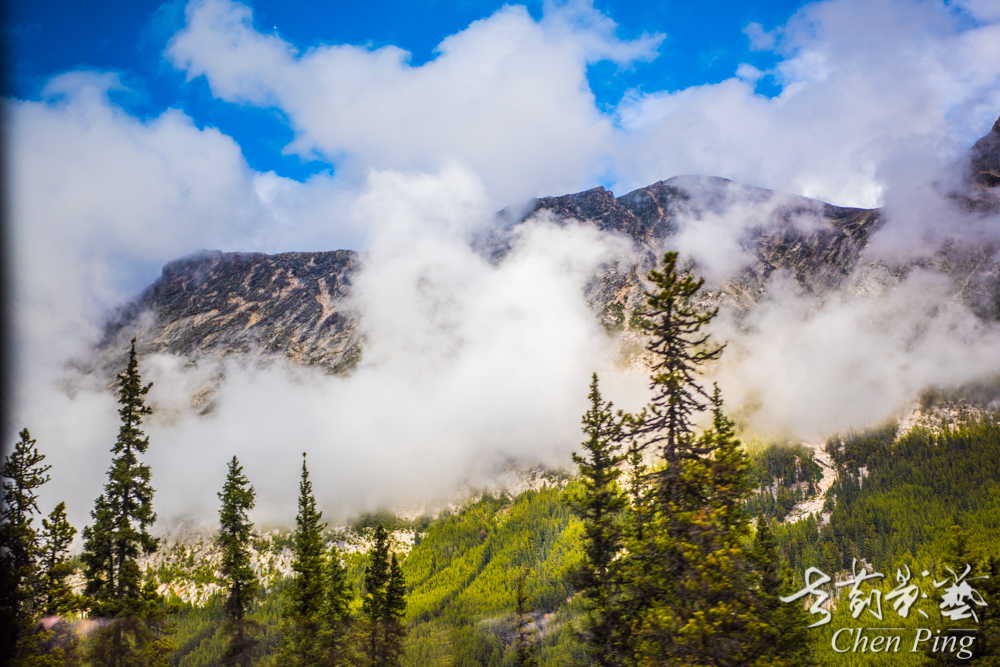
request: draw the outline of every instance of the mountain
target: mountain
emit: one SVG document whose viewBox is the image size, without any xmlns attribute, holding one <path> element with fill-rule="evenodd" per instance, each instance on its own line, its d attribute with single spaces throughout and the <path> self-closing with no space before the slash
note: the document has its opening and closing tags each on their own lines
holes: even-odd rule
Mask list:
<svg viewBox="0 0 1000 667">
<path fill-rule="evenodd" d="M 893 266 L 865 256 L 864 249 L 886 218 L 879 209 L 846 208 L 807 198 L 753 187 L 714 177 L 679 176 L 618 196 L 602 187 L 573 194 L 533 200 L 523 207 L 499 212 L 496 226 L 475 241 L 475 247 L 494 262 L 500 262 L 509 250 L 514 229 L 532 217 L 543 216 L 563 225 L 572 219 L 627 239 L 635 250 L 630 261 L 617 261 L 603 267 L 585 289 L 588 302 L 609 330 L 629 330 L 632 310 L 643 301 L 642 278 L 687 226 L 704 220 L 739 219 L 737 241 L 745 263 L 708 287 L 709 299 L 741 311 L 749 310 L 764 297 L 775 274 L 790 275 L 800 293 L 820 298 L 833 291 L 867 292 L 884 290 L 907 274 L 912 265 Z M 167 352 L 193 359 L 233 355 L 258 360 L 281 357 L 331 373 L 346 373 L 363 357 L 364 343 L 359 316 L 351 301 L 352 278 L 362 267 L 364 259 L 352 250 L 276 254 L 203 252 L 168 263 L 157 280 L 109 320 L 97 360 L 87 365 L 105 370 L 119 366 L 127 341 L 136 335 L 140 354 Z M 982 247 L 960 248 L 953 244 L 921 262 L 921 266 L 948 273 L 960 283 L 959 297 L 973 306 L 981 317 L 996 320 L 1000 306 L 999 271 L 991 250 Z M 990 132 L 974 144 L 967 158 L 963 183 L 948 194 L 963 210 L 986 215 L 1000 209 L 1000 119 Z"/>
</svg>

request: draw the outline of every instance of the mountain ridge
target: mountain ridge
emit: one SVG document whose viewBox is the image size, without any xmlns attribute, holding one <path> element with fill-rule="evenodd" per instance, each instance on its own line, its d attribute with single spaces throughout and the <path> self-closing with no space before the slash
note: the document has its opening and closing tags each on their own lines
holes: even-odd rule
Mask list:
<svg viewBox="0 0 1000 667">
<path fill-rule="evenodd" d="M 790 276 L 800 293 L 820 298 L 836 290 L 880 290 L 910 270 L 862 258 L 869 239 L 886 221 L 882 210 L 841 207 L 805 197 L 740 184 L 723 178 L 706 176 L 676 176 L 618 196 L 603 187 L 565 195 L 533 199 L 519 209 L 507 208 L 497 213 L 497 225 L 473 245 L 495 262 L 502 261 L 511 247 L 513 229 L 534 217 L 545 216 L 560 225 L 575 221 L 627 239 L 635 251 L 631 263 L 612 262 L 602 267 L 586 287 L 586 299 L 608 330 L 629 330 L 632 311 L 643 302 L 643 278 L 657 263 L 667 243 L 691 223 L 729 215 L 743 215 L 739 245 L 749 260 L 729 277 L 707 287 L 708 301 L 731 306 L 738 312 L 749 312 L 767 293 L 769 283 L 779 272 Z M 363 356 L 364 338 L 350 298 L 354 275 L 364 266 L 363 256 L 352 250 L 275 254 L 205 251 L 167 263 L 161 276 L 132 301 L 111 316 L 98 349 L 103 361 L 90 361 L 84 368 L 108 370 L 118 363 L 128 340 L 137 336 L 139 354 L 166 352 L 193 360 L 203 357 L 287 358 L 295 364 L 318 367 L 329 373 L 348 373 Z M 1000 125 L 1000 121 L 969 150 L 964 190 L 949 193 L 968 210 L 991 214 L 1000 199 Z M 977 273 L 975 280 L 967 279 L 978 303 L 995 301 L 1000 312 L 1000 291 L 989 256 L 971 262 L 963 257 L 939 261 L 941 271 Z M 982 315 L 997 317 L 987 306 Z"/>
</svg>

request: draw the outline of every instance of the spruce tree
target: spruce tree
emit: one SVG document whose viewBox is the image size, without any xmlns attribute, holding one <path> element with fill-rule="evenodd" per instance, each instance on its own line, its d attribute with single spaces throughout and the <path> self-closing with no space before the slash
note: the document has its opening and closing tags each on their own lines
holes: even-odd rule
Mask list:
<svg viewBox="0 0 1000 667">
<path fill-rule="evenodd" d="M 386 584 L 385 605 L 383 620 L 385 643 L 385 667 L 397 667 L 401 664 L 403 652 L 403 644 L 406 634 L 405 616 L 406 610 L 406 582 L 394 552 L 390 561 L 388 580 Z"/>
<path fill-rule="evenodd" d="M 572 454 L 580 473 L 580 489 L 567 491 L 566 499 L 573 512 L 582 519 L 584 529 L 583 562 L 569 573 L 571 582 L 582 594 L 587 615 L 581 634 L 593 663 L 599 665 L 620 665 L 616 646 L 620 640 L 617 630 L 621 624 L 617 614 L 618 576 L 613 564 L 621 552 L 623 518 L 628 499 L 618 484 L 625 455 L 621 454 L 622 427 L 623 417 L 614 415 L 611 403 L 602 401 L 596 373 L 592 377 L 589 396 L 590 407 L 583 417 L 583 430 L 586 437 L 582 445 L 586 455 Z"/>
<path fill-rule="evenodd" d="M 85 609 L 85 599 L 75 594 L 67 580 L 76 570 L 70 562 L 69 552 L 76 530 L 68 521 L 65 510 L 65 503 L 60 502 L 46 518 L 42 520 L 42 530 L 39 536 L 39 598 L 42 615 L 46 617 L 48 629 L 39 633 L 38 642 L 39 653 L 46 655 L 45 659 L 37 664 L 43 664 L 47 667 L 76 664 L 79 641 L 72 622 L 66 617 Z"/>
<path fill-rule="evenodd" d="M 227 596 L 224 606 L 225 620 L 223 631 L 228 638 L 227 648 L 223 656 L 223 664 L 247 667 L 251 664 L 258 641 L 259 624 L 249 619 L 248 615 L 257 600 L 260 590 L 260 584 L 252 567 L 251 540 L 253 533 L 253 525 L 247 513 L 255 506 L 255 491 L 244 474 L 236 456 L 228 463 L 228 474 L 222 491 L 218 495 L 221 501 L 220 516 L 220 528 L 217 541 L 221 551 L 221 574 L 227 585 Z"/>
<path fill-rule="evenodd" d="M 73 592 L 67 581 L 74 571 L 69 555 L 69 550 L 77 531 L 69 522 L 66 515 L 66 507 L 64 502 L 60 502 L 53 510 L 47 518 L 42 520 L 42 531 L 40 537 L 40 564 L 43 586 L 43 614 L 47 616 L 62 616 L 79 611 L 82 601 Z"/>
<path fill-rule="evenodd" d="M 114 455 L 104 491 L 96 500 L 92 516 L 94 523 L 83 530 L 84 550 L 82 557 L 87 594 L 92 598 L 91 615 L 113 620 L 93 633 L 88 645 L 88 657 L 92 663 L 116 667 L 160 664 L 173 648 L 169 640 L 170 628 L 162 609 L 163 598 L 155 594 L 155 586 L 143 585 L 139 557 L 156 552 L 159 542 L 148 531 L 157 518 L 151 503 L 154 495 L 149 466 L 140 462 L 139 455 L 147 452 L 149 440 L 140 427 L 144 418 L 153 412 L 144 400 L 153 384 L 142 385 L 133 338 L 126 370 L 117 375 L 120 427 L 118 437 L 112 451 Z"/>
<path fill-rule="evenodd" d="M 975 667 L 1000 667 L 1000 554 L 988 554 L 980 560 L 975 576 L 987 577 L 976 581 L 976 589 L 982 596 L 987 606 L 978 609 L 979 621 L 979 631 L 974 650 L 976 655 L 969 664 Z"/>
<path fill-rule="evenodd" d="M 375 527 L 373 546 L 369 552 L 369 563 L 366 569 L 364 580 L 364 589 L 363 612 L 366 619 L 364 649 L 367 662 L 371 667 L 384 667 L 388 666 L 385 620 L 389 614 L 387 602 L 387 586 L 390 580 L 390 570 L 388 536 L 386 529 L 380 524 Z"/>
<path fill-rule="evenodd" d="M 353 625 L 349 607 L 352 596 L 352 591 L 347 579 L 347 573 L 341 561 L 338 551 L 334 545 L 327 554 L 327 583 L 324 621 L 319 637 L 326 665 L 338 666 L 356 664 L 356 656 L 353 644 Z"/>
<path fill-rule="evenodd" d="M 647 348 L 652 356 L 651 401 L 642 412 L 629 419 L 633 458 L 640 452 L 652 452 L 655 460 L 636 482 L 626 539 L 621 601 L 622 660 L 645 665 L 687 664 L 745 665 L 761 659 L 758 637 L 766 627 L 754 597 L 753 561 L 743 544 L 748 535 L 748 522 L 741 509 L 748 492 L 746 479 L 748 464 L 730 422 L 724 415 L 718 389 L 711 397 L 697 381 L 707 364 L 718 359 L 722 351 L 703 330 L 718 312 L 698 305 L 698 293 L 705 282 L 677 269 L 677 253 L 666 253 L 662 270 L 648 274 L 656 290 L 647 294 L 647 307 L 640 325 L 650 338 Z M 712 425 L 698 435 L 694 428 L 695 418 L 712 405 Z"/>
<path fill-rule="evenodd" d="M 537 667 L 538 663 L 537 650 L 537 644 L 533 627 L 533 619 L 527 607 L 527 595 L 525 591 L 525 583 L 524 576 L 520 575 L 517 582 L 516 592 L 514 653 L 513 664 L 517 667 Z"/>
<path fill-rule="evenodd" d="M 0 599 L 0 655 L 4 663 L 25 657 L 35 652 L 35 638 L 31 636 L 38 605 L 38 536 L 33 524 L 33 515 L 39 511 L 36 490 L 50 479 L 47 473 L 51 466 L 42 464 L 46 456 L 39 452 L 27 429 L 23 429 L 13 451 L 6 457 L 0 474 L 5 480 L 2 485 L 3 495 L 0 504 Z"/>
<path fill-rule="evenodd" d="M 704 309 L 694 300 L 705 281 L 677 269 L 677 252 L 667 252 L 662 271 L 653 270 L 647 275 L 657 290 L 647 293 L 647 305 L 640 320 L 640 329 L 651 338 L 646 348 L 653 358 L 651 381 L 652 399 L 636 420 L 633 434 L 642 449 L 654 449 L 662 464 L 654 474 L 662 503 L 678 503 L 690 485 L 681 479 L 687 462 L 696 462 L 713 451 L 715 443 L 694 438 L 693 418 L 705 409 L 711 398 L 697 380 L 706 363 L 719 359 L 723 347 L 710 344 L 710 336 L 701 330 L 717 315 L 718 309 Z"/>
<path fill-rule="evenodd" d="M 293 549 L 294 553 L 292 565 L 295 575 L 287 591 L 282 637 L 276 664 L 292 667 L 311 667 L 325 664 L 323 646 L 320 640 L 327 597 L 327 565 L 322 531 L 325 525 L 321 523 L 322 513 L 316 509 L 316 503 L 308 473 L 304 452 Z"/>
<path fill-rule="evenodd" d="M 810 621 L 804 608 L 799 604 L 788 604 L 780 602 L 780 597 L 792 594 L 795 590 L 791 569 L 781 565 L 776 542 L 768 521 L 762 514 L 757 517 L 757 527 L 753 545 L 753 560 L 757 574 L 756 596 L 758 607 L 756 611 L 762 622 L 757 652 L 767 664 L 784 667 L 807 667 L 815 664 L 813 653 L 813 638 L 808 628 Z"/>
</svg>

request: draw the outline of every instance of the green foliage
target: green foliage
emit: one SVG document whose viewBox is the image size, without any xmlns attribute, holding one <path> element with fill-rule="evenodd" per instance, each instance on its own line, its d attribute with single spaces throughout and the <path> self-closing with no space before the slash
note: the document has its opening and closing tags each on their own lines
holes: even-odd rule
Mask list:
<svg viewBox="0 0 1000 667">
<path fill-rule="evenodd" d="M 364 649 L 367 663 L 373 667 L 393 667 L 400 664 L 405 634 L 406 586 L 404 577 L 394 552 L 390 556 L 387 530 L 379 524 L 375 529 L 373 546 L 370 551 L 364 581 L 363 613 L 365 618 Z"/>
<path fill-rule="evenodd" d="M 719 389 L 710 398 L 696 380 L 704 365 L 719 358 L 723 348 L 712 345 L 702 330 L 718 312 L 701 308 L 695 299 L 704 282 L 676 269 L 677 253 L 666 253 L 662 271 L 650 271 L 649 278 L 657 290 L 648 294 L 642 329 L 651 337 L 647 348 L 653 356 L 652 399 L 642 412 L 631 418 L 632 464 L 636 471 L 621 568 L 623 589 L 615 650 L 621 663 L 648 665 L 685 664 L 744 665 L 766 659 L 770 646 L 761 640 L 772 621 L 761 599 L 754 559 L 748 549 L 749 526 L 744 507 L 749 491 L 749 461 L 735 436 L 732 422 L 723 414 Z M 696 436 L 692 420 L 710 404 L 713 408 L 712 427 Z M 642 466 L 637 451 L 655 451 L 656 461 L 647 472 Z"/>
<path fill-rule="evenodd" d="M 750 463 L 749 479 L 751 485 L 756 491 L 751 494 L 747 502 L 747 509 L 750 514 L 763 516 L 768 519 L 784 520 L 795 505 L 816 493 L 816 485 L 823 476 L 822 467 L 814 461 L 811 449 L 800 445 L 771 443 L 766 446 L 749 449 Z"/>
<path fill-rule="evenodd" d="M 589 648 L 592 661 L 599 665 L 616 664 L 619 620 L 617 610 L 620 581 L 613 563 L 621 553 L 623 524 L 628 500 L 618 483 L 625 457 L 621 452 L 623 433 L 621 412 L 616 418 L 610 402 L 605 403 L 600 394 L 597 375 L 593 374 L 590 390 L 590 407 L 583 419 L 585 457 L 574 453 L 572 458 L 579 468 L 580 480 L 565 496 L 566 501 L 583 523 L 583 561 L 569 572 L 569 580 L 583 595 L 587 614 L 581 635 Z M 518 592 L 519 601 L 524 582 L 519 579 Z"/>
<path fill-rule="evenodd" d="M 276 664 L 291 667 L 311 667 L 323 663 L 323 648 L 319 640 L 327 596 L 327 579 L 325 546 L 321 533 L 326 524 L 321 524 L 322 512 L 317 511 L 304 453 L 294 540 L 294 557 L 292 565 L 295 575 L 287 590 L 287 603 L 284 608 L 283 631 Z"/>
<path fill-rule="evenodd" d="M 73 593 L 67 581 L 75 569 L 69 554 L 70 548 L 77 530 L 67 520 L 65 502 L 60 502 L 49 515 L 47 519 L 43 519 L 39 555 L 42 601 L 42 614 L 46 616 L 62 616 L 79 611 L 84 604 L 82 599 Z"/>
<path fill-rule="evenodd" d="M 157 550 L 157 541 L 148 531 L 156 518 L 152 505 L 153 492 L 150 467 L 139 462 L 138 455 L 147 452 L 149 440 L 140 429 L 143 418 L 153 412 L 144 400 L 152 385 L 142 385 L 133 338 L 127 369 L 117 376 L 120 425 L 118 438 L 111 451 L 115 454 L 103 493 L 96 501 L 92 516 L 95 523 L 83 530 L 84 552 L 82 556 L 87 594 L 92 597 L 91 615 L 108 620 L 88 639 L 86 651 L 90 663 L 118 667 L 165 664 L 166 657 L 173 647 L 169 639 L 171 628 L 166 616 L 170 611 L 150 580 L 144 587 L 138 561 L 141 554 L 151 554 Z"/>
<path fill-rule="evenodd" d="M 798 604 L 787 604 L 780 601 L 780 596 L 788 596 L 795 592 L 790 569 L 782 566 L 779 560 L 776 543 L 768 521 L 758 516 L 757 529 L 754 539 L 753 555 L 759 578 L 757 594 L 763 626 L 758 640 L 761 644 L 758 650 L 768 664 L 806 667 L 815 664 L 808 626 L 810 622 L 802 606 Z"/>
<path fill-rule="evenodd" d="M 516 593 L 515 624 L 516 639 L 512 648 L 514 667 L 537 667 L 538 662 L 537 655 L 537 647 L 532 617 L 527 606 L 527 597 L 524 590 L 524 576 L 518 578 Z"/>
<path fill-rule="evenodd" d="M 220 570 L 228 590 L 224 607 L 225 619 L 223 630 L 228 637 L 228 645 L 223 658 L 223 664 L 249 667 L 253 659 L 260 631 L 259 624 L 247 617 L 255 603 L 260 591 L 260 585 L 251 563 L 250 543 L 253 531 L 253 525 L 247 514 L 255 506 L 255 491 L 243 473 L 236 456 L 229 463 L 228 472 L 223 491 L 218 494 L 221 502 L 220 513 L 220 528 L 217 540 L 222 552 Z"/>
<path fill-rule="evenodd" d="M 883 572 L 906 564 L 918 571 L 940 559 L 947 549 L 951 526 L 958 525 L 968 531 L 972 544 L 1000 546 L 1000 450 L 1000 425 L 982 420 L 970 420 L 937 434 L 917 428 L 896 442 L 894 424 L 847 436 L 843 441 L 832 439 L 827 446 L 838 472 L 839 479 L 830 490 L 836 501 L 828 524 L 821 529 L 812 518 L 775 530 L 781 556 L 798 571 L 817 565 L 829 573 L 850 569 L 853 558 L 864 559 Z"/>
<path fill-rule="evenodd" d="M 347 572 L 336 549 L 331 549 L 327 557 L 327 586 L 324 622 L 320 631 L 319 640 L 328 665 L 346 665 L 355 664 L 357 660 L 355 642 L 354 624 L 350 612 L 350 604 L 353 597 L 353 591 L 348 579 Z"/>
<path fill-rule="evenodd" d="M 16 664 L 38 653 L 38 637 L 32 626 L 43 602 L 40 595 L 39 546 L 37 533 L 33 526 L 33 514 L 39 512 L 37 504 L 37 489 L 50 479 L 46 473 L 52 466 L 43 464 L 46 455 L 40 453 L 28 430 L 23 428 L 13 450 L 5 459 L 0 475 L 4 478 L 0 503 L 0 657 L 5 663 Z"/>
</svg>

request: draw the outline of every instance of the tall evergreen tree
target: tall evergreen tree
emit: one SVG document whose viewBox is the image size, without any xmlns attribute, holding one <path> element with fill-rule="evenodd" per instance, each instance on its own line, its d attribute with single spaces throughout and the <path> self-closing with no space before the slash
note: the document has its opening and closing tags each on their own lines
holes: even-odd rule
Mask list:
<svg viewBox="0 0 1000 667">
<path fill-rule="evenodd" d="M 43 529 L 40 536 L 40 566 L 42 578 L 43 614 L 47 616 L 61 616 L 79 611 L 83 603 L 79 596 L 74 594 L 67 580 L 74 573 L 74 568 L 70 561 L 69 552 L 76 530 L 67 519 L 65 502 L 60 502 L 42 523 Z"/>
<path fill-rule="evenodd" d="M 327 665 L 336 666 L 354 665 L 357 661 L 353 643 L 353 625 L 349 607 L 353 592 L 347 579 L 347 573 L 342 563 L 336 547 L 332 547 L 327 557 L 327 583 L 324 622 L 320 632 L 320 641 Z"/>
<path fill-rule="evenodd" d="M 65 503 L 60 502 L 46 518 L 42 520 L 42 530 L 39 536 L 39 602 L 42 616 L 47 616 L 45 626 L 38 625 L 37 649 L 44 657 L 28 664 L 47 667 L 53 667 L 77 664 L 79 641 L 73 623 L 66 617 L 85 609 L 85 598 L 75 595 L 67 580 L 76 571 L 69 559 L 69 550 L 77 530 L 69 524 L 65 510 Z"/>
<path fill-rule="evenodd" d="M 91 615 L 112 620 L 94 633 L 89 643 L 88 654 L 91 662 L 112 667 L 159 664 L 173 647 L 167 638 L 171 628 L 164 615 L 162 597 L 155 595 L 155 588 L 143 585 L 139 557 L 156 552 L 159 542 L 148 531 L 157 518 L 151 503 L 154 495 L 149 466 L 140 462 L 139 456 L 147 451 L 150 441 L 140 428 L 144 418 L 153 412 L 144 400 L 153 384 L 142 385 L 133 338 L 126 370 L 117 375 L 120 427 L 118 437 L 112 451 L 114 455 L 103 494 L 97 498 L 91 515 L 95 522 L 83 530 L 84 550 L 82 556 L 87 594 L 93 598 Z"/>
<path fill-rule="evenodd" d="M 36 490 L 50 479 L 47 473 L 51 466 L 42 464 L 46 456 L 39 452 L 27 429 L 23 429 L 13 451 L 6 457 L 0 474 L 5 480 L 2 485 L 3 495 L 0 504 L 0 599 L 0 659 L 5 664 L 34 652 L 34 642 L 30 636 L 37 611 L 38 559 L 38 537 L 33 525 L 33 514 L 38 512 Z"/>
<path fill-rule="evenodd" d="M 651 270 L 648 277 L 657 290 L 647 293 L 647 305 L 640 319 L 640 329 L 650 337 L 647 347 L 653 358 L 651 381 L 652 399 L 637 419 L 632 433 L 642 448 L 655 450 L 662 463 L 655 473 L 661 503 L 679 503 L 691 485 L 682 479 L 686 462 L 696 462 L 715 450 L 715 442 L 696 439 L 692 428 L 694 416 L 706 408 L 710 397 L 696 379 L 706 363 L 719 359 L 723 347 L 709 343 L 710 336 L 701 330 L 717 315 L 718 309 L 707 310 L 697 304 L 695 298 L 705 282 L 677 269 L 677 252 L 667 252 L 664 257 L 663 270 Z"/>
<path fill-rule="evenodd" d="M 578 466 L 581 480 L 579 491 L 567 491 L 566 500 L 575 513 L 582 519 L 584 529 L 583 562 L 570 573 L 571 582 L 583 595 L 587 616 L 581 632 L 592 661 L 599 666 L 620 664 L 616 645 L 621 639 L 616 631 L 620 625 L 617 610 L 618 577 L 613 564 L 621 552 L 623 516 L 629 500 L 617 483 L 625 457 L 621 452 L 623 417 L 614 415 L 611 403 L 602 401 L 596 373 L 592 377 L 589 396 L 590 407 L 583 417 L 583 430 L 586 438 L 582 444 L 585 455 L 573 454 L 573 460 Z"/>
<path fill-rule="evenodd" d="M 260 594 L 260 584 L 252 567 L 251 540 L 253 533 L 253 525 L 247 513 L 255 506 L 255 490 L 244 474 L 236 456 L 228 463 L 228 473 L 222 492 L 218 493 L 221 503 L 218 543 L 221 549 L 221 573 L 227 585 L 227 595 L 224 607 L 225 619 L 223 630 L 229 639 L 223 658 L 223 664 L 247 667 L 251 664 L 258 641 L 259 624 L 247 617 Z"/>
<path fill-rule="evenodd" d="M 743 543 L 748 534 L 748 522 L 741 509 L 748 493 L 746 456 L 740 448 L 731 423 L 724 415 L 718 389 L 711 397 L 697 381 L 706 364 L 719 358 L 723 347 L 712 344 L 703 329 L 718 311 L 701 307 L 696 300 L 704 281 L 678 269 L 676 253 L 666 253 L 662 270 L 649 272 L 656 291 L 647 294 L 647 306 L 640 324 L 651 339 L 647 347 L 653 358 L 651 381 L 652 399 L 642 412 L 630 419 L 633 454 L 644 451 L 655 453 L 655 462 L 638 482 L 630 511 L 623 567 L 622 620 L 622 659 L 641 665 L 691 664 L 704 665 L 745 665 L 760 659 L 761 643 L 755 639 L 766 627 L 754 598 L 753 562 Z M 712 426 L 698 435 L 693 428 L 694 419 L 710 405 L 714 408 Z"/>
<path fill-rule="evenodd" d="M 390 570 L 388 536 L 386 529 L 380 524 L 375 527 L 373 546 L 369 552 L 369 563 L 366 569 L 364 580 L 364 589 L 363 612 L 366 619 L 364 649 L 368 664 L 372 667 L 384 667 L 388 666 L 387 643 L 385 628 L 385 620 L 389 613 L 387 602 L 387 586 L 390 580 Z"/>
<path fill-rule="evenodd" d="M 810 621 L 806 612 L 800 604 L 787 604 L 780 601 L 781 596 L 788 596 L 795 591 L 791 569 L 783 566 L 779 559 L 777 544 L 767 519 L 759 514 L 753 544 L 753 560 L 758 574 L 756 596 L 758 607 L 757 612 L 763 623 L 758 639 L 760 644 L 757 652 L 767 664 L 777 667 L 808 667 L 815 664 L 813 653 L 813 639 L 808 628 Z"/>
<path fill-rule="evenodd" d="M 980 619 L 978 636 L 975 647 L 975 656 L 969 664 L 975 667 L 1000 667 L 1000 554 L 988 554 L 979 561 L 976 576 L 987 577 L 976 581 L 976 588 L 988 605 L 978 610 Z"/>
<path fill-rule="evenodd" d="M 406 611 L 406 582 L 394 552 L 390 561 L 388 580 L 386 584 L 385 607 L 382 623 L 384 628 L 385 646 L 385 667 L 397 667 L 401 664 L 403 652 L 403 643 L 406 633 L 405 615 Z"/>
<path fill-rule="evenodd" d="M 311 667 L 326 664 L 322 644 L 320 639 L 327 597 L 327 565 L 322 531 L 326 524 L 321 524 L 322 512 L 318 511 L 306 463 L 306 455 L 304 452 L 294 539 L 294 556 L 292 565 L 295 575 L 287 591 L 282 637 L 276 664 L 291 667 Z"/>
<path fill-rule="evenodd" d="M 516 591 L 514 652 L 514 667 L 537 667 L 538 663 L 537 650 L 538 648 L 533 627 L 533 619 L 527 606 L 527 597 L 524 576 L 520 575 L 518 579 Z"/>
</svg>

